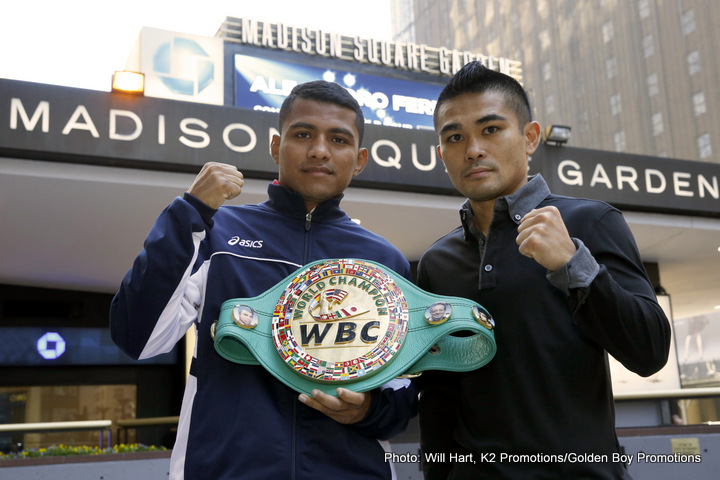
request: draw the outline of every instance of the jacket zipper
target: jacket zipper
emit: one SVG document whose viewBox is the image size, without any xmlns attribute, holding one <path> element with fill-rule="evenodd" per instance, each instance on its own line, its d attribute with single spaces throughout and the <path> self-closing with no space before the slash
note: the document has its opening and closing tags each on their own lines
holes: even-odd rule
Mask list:
<svg viewBox="0 0 720 480">
<path fill-rule="evenodd" d="M 290 479 L 293 480 L 296 478 L 296 446 L 297 412 L 297 401 L 294 401 L 292 411 L 291 448 L 291 474 Z"/>
<path fill-rule="evenodd" d="M 293 402 L 292 419 L 291 455 L 291 480 L 296 479 L 296 440 L 297 418 L 297 401 Z M 309 249 L 309 243 L 310 230 L 312 222 L 312 216 L 314 209 L 306 213 L 305 222 L 305 232 L 304 253 L 303 264 L 308 263 Z"/>
<path fill-rule="evenodd" d="M 310 232 L 312 221 L 312 215 L 314 211 L 314 207 L 311 211 L 306 214 L 305 221 L 305 238 L 304 253 L 303 264 L 307 264 L 309 255 L 309 240 Z"/>
</svg>

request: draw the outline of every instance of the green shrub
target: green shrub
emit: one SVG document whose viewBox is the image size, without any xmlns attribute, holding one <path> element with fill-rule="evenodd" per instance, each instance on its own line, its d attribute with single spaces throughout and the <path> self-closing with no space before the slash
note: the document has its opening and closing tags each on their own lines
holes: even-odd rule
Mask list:
<svg viewBox="0 0 720 480">
<path fill-rule="evenodd" d="M 140 444 L 119 444 L 112 447 L 102 449 L 98 447 L 57 445 L 44 448 L 24 450 L 20 452 L 4 454 L 0 451 L 0 460 L 9 459 L 49 457 L 54 456 L 87 455 L 97 455 L 138 452 L 159 451 L 168 450 L 164 447 L 148 446 Z"/>
</svg>

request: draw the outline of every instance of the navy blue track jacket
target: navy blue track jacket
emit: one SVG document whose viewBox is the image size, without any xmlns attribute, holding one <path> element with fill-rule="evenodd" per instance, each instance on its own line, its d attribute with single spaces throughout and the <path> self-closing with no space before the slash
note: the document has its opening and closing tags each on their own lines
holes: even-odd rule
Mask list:
<svg viewBox="0 0 720 480">
<path fill-rule="evenodd" d="M 146 358 L 170 351 L 194 324 L 198 335 L 190 374 L 187 383 L 171 465 L 170 479 L 359 479 L 392 478 L 392 465 L 385 461 L 381 439 L 387 439 L 403 430 L 416 411 L 417 392 L 408 380 L 394 380 L 373 394 L 373 401 L 365 420 L 351 426 L 342 425 L 297 401 L 298 394 L 284 385 L 260 367 L 230 363 L 215 352 L 209 328 L 218 317 L 220 306 L 226 299 L 256 297 L 305 264 L 323 258 L 362 258 L 378 262 L 410 279 L 410 266 L 402 254 L 387 241 L 355 224 L 339 207 L 340 197 L 320 204 L 308 215 L 300 195 L 272 182 L 268 187 L 269 199 L 259 205 L 223 206 L 215 212 L 188 194 L 173 201 L 158 218 L 131 270 L 127 274 L 111 305 L 110 323 L 113 340 L 133 358 Z"/>
</svg>

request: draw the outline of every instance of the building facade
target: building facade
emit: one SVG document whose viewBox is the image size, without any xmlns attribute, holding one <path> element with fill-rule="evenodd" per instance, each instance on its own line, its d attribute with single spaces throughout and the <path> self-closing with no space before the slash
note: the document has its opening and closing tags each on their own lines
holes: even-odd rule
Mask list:
<svg viewBox="0 0 720 480">
<path fill-rule="evenodd" d="M 528 90 L 537 119 L 542 125 L 559 124 L 572 126 L 572 145 L 584 148 L 720 163 L 720 80 L 720 65 L 717 61 L 717 50 L 720 46 L 720 3 L 709 0 L 440 0 L 393 0 L 395 8 L 404 12 L 393 25 L 395 38 L 420 43 L 447 45 L 451 48 L 486 51 L 490 55 L 501 55 L 520 61 L 523 66 L 523 82 Z"/>
<path fill-rule="evenodd" d="M 467 59 L 478 58 L 542 91 L 531 90 L 538 119 L 544 124 L 561 123 L 573 126 L 572 147 L 541 144 L 531 167 L 542 173 L 557 193 L 591 196 L 622 205 L 656 285 L 665 287 L 673 300 L 666 305 L 684 317 L 696 315 L 694 308 L 712 309 L 718 288 L 717 269 L 700 251 L 720 233 L 719 165 L 673 152 L 614 148 L 614 129 L 609 141 L 590 128 L 586 138 L 559 94 L 581 90 L 588 114 L 606 118 L 594 78 L 589 73 L 583 84 L 559 83 L 564 66 L 541 67 L 534 60 L 543 51 L 537 40 L 527 40 L 528 51 L 513 48 L 500 34 L 506 31 L 524 45 L 517 21 L 526 21 L 541 38 L 555 38 L 533 23 L 539 13 L 526 11 L 507 28 L 501 14 L 517 2 L 486 2 L 495 7 L 477 18 L 477 6 L 469 2 L 405 2 L 396 4 L 397 31 L 417 39 L 386 42 L 285 25 L 228 17 L 214 38 L 144 28 L 127 68 L 146 73 L 145 96 L 95 91 L 0 79 L 0 224 L 5 232 L 0 238 L 0 362 L 4 372 L 0 382 L 0 424 L 110 418 L 116 420 L 177 415 L 187 366 L 194 344 L 191 336 L 168 357 L 141 364 L 120 356 L 108 339 L 106 314 L 111 299 L 159 212 L 187 189 L 203 163 L 213 160 L 236 165 L 246 177 L 243 193 L 233 204 L 259 203 L 266 198 L 267 183 L 278 173 L 269 153 L 269 141 L 277 126 L 277 108 L 294 83 L 319 78 L 332 79 L 352 90 L 364 107 L 367 122 L 364 146 L 369 149 L 369 165 L 345 193 L 343 208 L 365 227 L 389 239 L 414 263 L 434 240 L 457 225 L 461 199 L 453 189 L 435 149 L 437 139 L 432 129 L 433 100 L 449 77 Z M 0 448 L 40 444 L 39 437 L 0 436 Z M 167 427 L 154 432 L 138 431 L 136 439 L 149 443 L 169 443 Z M 623 102 L 615 123 L 640 128 L 628 118 L 634 108 Z M 677 361 L 670 364 L 669 388 L 679 387 Z M 474 33 L 496 25 L 503 32 L 481 38 Z M 720 386 L 717 377 L 705 375 L 699 381 Z M 657 388 L 667 384 L 646 382 L 640 389 Z M 95 356 L 70 356 L 78 351 L 97 352 Z M 698 365 L 692 356 L 688 368 Z"/>
</svg>

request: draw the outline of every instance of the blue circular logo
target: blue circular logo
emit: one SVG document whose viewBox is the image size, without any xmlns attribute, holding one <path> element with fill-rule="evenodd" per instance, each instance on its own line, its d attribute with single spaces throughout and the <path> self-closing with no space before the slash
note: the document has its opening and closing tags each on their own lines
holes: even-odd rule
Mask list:
<svg viewBox="0 0 720 480">
<path fill-rule="evenodd" d="M 193 96 L 200 92 L 210 85 L 214 79 L 214 64 L 207 52 L 195 41 L 183 38 L 173 38 L 173 40 L 160 46 L 153 57 L 153 69 L 162 82 L 166 86 L 174 93 L 184 95 Z"/>
<path fill-rule="evenodd" d="M 66 343 L 62 336 L 55 332 L 48 332 L 41 337 L 37 342 L 37 352 L 44 358 L 50 360 L 60 357 L 66 351 Z"/>
</svg>

